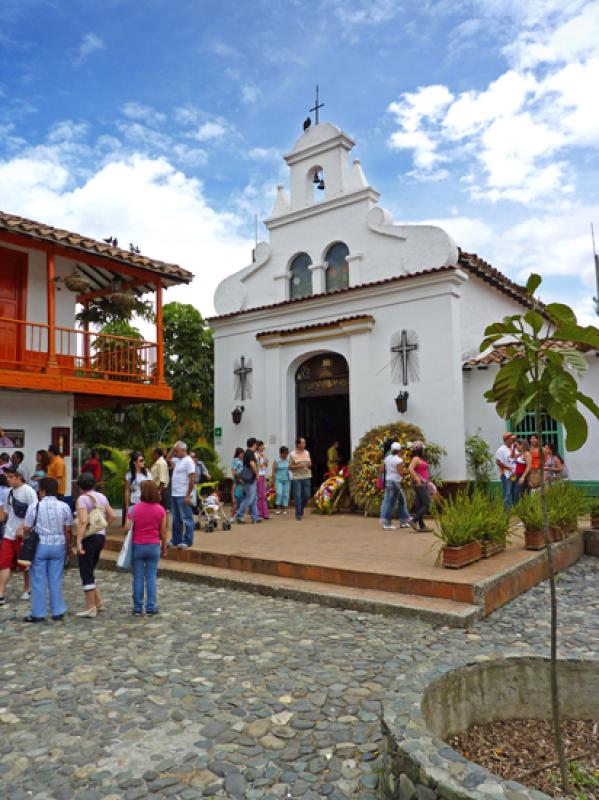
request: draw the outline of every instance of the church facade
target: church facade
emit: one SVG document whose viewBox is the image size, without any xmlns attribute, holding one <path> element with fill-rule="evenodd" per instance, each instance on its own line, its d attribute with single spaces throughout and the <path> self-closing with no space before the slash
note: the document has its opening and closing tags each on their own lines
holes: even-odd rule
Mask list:
<svg viewBox="0 0 599 800">
<path fill-rule="evenodd" d="M 325 470 L 326 449 L 336 440 L 346 461 L 364 433 L 373 427 L 402 418 L 421 427 L 427 438 L 446 447 L 442 477 L 457 481 L 467 478 L 464 444 L 467 434 L 480 429 L 493 450 L 505 426 L 482 396 L 493 378 L 493 364 L 475 361 L 486 324 L 527 307 L 525 291 L 476 256 L 462 252 L 443 229 L 426 225 L 398 225 L 378 203 L 379 195 L 369 184 L 359 161 L 348 158 L 355 142 L 334 125 L 324 123 L 308 128 L 284 158 L 290 170 L 290 191 L 279 185 L 273 212 L 265 222 L 270 238 L 255 247 L 252 263 L 222 281 L 215 294 L 216 317 L 211 318 L 215 343 L 215 408 L 216 446 L 223 463 L 229 465 L 235 446 L 243 446 L 249 435 L 264 439 L 271 460 L 282 444 L 293 448 L 296 436 L 305 436 L 319 477 Z M 585 480 L 590 480 L 592 467 L 581 456 Z"/>
</svg>

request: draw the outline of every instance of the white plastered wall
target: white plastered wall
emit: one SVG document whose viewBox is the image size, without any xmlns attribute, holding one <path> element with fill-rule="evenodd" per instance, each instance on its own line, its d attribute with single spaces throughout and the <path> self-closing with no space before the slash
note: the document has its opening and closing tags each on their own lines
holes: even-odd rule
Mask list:
<svg viewBox="0 0 599 800">
<path fill-rule="evenodd" d="M 453 273 L 379 289 L 375 292 L 361 292 L 331 299 L 324 305 L 308 302 L 258 315 L 249 314 L 215 323 L 215 426 L 223 429 L 222 441 L 216 445 L 223 464 L 229 466 L 235 446 L 243 446 L 250 435 L 265 439 L 269 458 L 273 457 L 281 444 L 292 444 L 295 438 L 295 372 L 300 363 L 316 353 L 331 350 L 344 356 L 349 364 L 351 448 L 355 448 L 362 435 L 373 426 L 402 419 L 421 426 L 429 439 L 445 446 L 448 452 L 442 467 L 446 479 L 459 480 L 465 478 L 463 394 L 460 351 L 459 294 L 464 278 Z M 371 314 L 375 320 L 372 331 L 327 338 L 325 330 L 318 342 L 306 342 L 266 348 L 255 338 L 260 331 L 292 328 L 361 314 Z M 420 380 L 405 386 L 391 382 L 391 334 L 403 328 L 416 331 L 419 338 Z M 234 399 L 233 365 L 242 355 L 252 361 L 252 398 L 243 402 Z M 393 401 L 398 392 L 406 388 L 409 392 L 408 412 L 401 418 Z M 231 413 L 235 405 L 246 407 L 240 425 L 232 424 Z"/>
<path fill-rule="evenodd" d="M 56 427 L 68 427 L 72 431 L 74 401 L 72 395 L 46 392 L 12 391 L 0 390 L 0 427 L 11 429 L 23 429 L 25 433 L 25 442 L 23 448 L 0 448 L 11 454 L 16 449 L 20 449 L 24 452 L 26 465 L 32 473 L 35 466 L 35 454 L 37 450 L 47 449 L 51 441 L 51 428 Z M 69 482 L 71 474 L 71 457 L 65 458 Z"/>
</svg>

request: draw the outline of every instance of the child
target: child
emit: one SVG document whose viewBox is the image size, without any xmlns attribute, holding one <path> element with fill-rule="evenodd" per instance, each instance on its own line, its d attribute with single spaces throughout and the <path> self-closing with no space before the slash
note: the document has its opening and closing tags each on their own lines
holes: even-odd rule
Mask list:
<svg viewBox="0 0 599 800">
<path fill-rule="evenodd" d="M 258 440 L 257 445 L 256 457 L 258 465 L 257 494 L 257 509 L 259 517 L 265 520 L 269 518 L 268 503 L 266 497 L 266 473 L 269 461 L 264 454 L 265 446 L 263 441 Z"/>
<path fill-rule="evenodd" d="M 289 504 L 290 488 L 291 483 L 289 469 L 289 449 L 283 445 L 279 450 L 279 457 L 274 460 L 273 464 L 272 477 L 276 490 L 276 505 L 277 507 L 276 514 L 287 514 L 286 510 Z"/>
</svg>

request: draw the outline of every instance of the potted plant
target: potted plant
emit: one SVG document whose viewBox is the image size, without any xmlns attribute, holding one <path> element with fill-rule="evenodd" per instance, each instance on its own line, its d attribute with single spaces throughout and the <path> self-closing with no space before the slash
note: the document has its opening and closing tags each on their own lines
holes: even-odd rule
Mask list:
<svg viewBox="0 0 599 800">
<path fill-rule="evenodd" d="M 440 499 L 433 509 L 433 513 L 438 528 L 434 535 L 441 540 L 442 545 L 440 555 L 442 567 L 455 569 L 464 567 L 481 559 L 482 549 L 480 540 L 481 532 L 484 528 L 485 504 L 481 493 L 476 492 L 471 496 L 462 491 L 451 497 Z"/>
<path fill-rule="evenodd" d="M 599 497 L 590 498 L 588 509 L 590 515 L 591 527 L 595 528 L 599 528 Z"/>
<path fill-rule="evenodd" d="M 548 519 L 554 541 L 560 541 L 566 536 L 577 531 L 578 525 L 578 518 L 586 509 L 587 501 L 582 491 L 569 481 L 558 480 L 553 482 L 547 490 L 547 497 Z"/>
<path fill-rule="evenodd" d="M 483 493 L 483 500 L 486 504 L 486 508 L 481 535 L 482 558 L 488 558 L 506 549 L 510 522 L 510 512 L 504 508 L 502 497 L 497 494 L 491 495 Z"/>
<path fill-rule="evenodd" d="M 515 509 L 516 514 L 525 527 L 525 548 L 531 550 L 540 550 L 544 548 L 543 515 L 540 494 L 537 493 L 523 494 Z"/>
</svg>

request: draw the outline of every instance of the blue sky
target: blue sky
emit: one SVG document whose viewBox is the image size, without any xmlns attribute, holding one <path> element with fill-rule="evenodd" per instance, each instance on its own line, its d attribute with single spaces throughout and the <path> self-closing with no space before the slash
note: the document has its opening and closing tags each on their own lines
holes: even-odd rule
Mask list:
<svg viewBox="0 0 599 800">
<path fill-rule="evenodd" d="M 253 2 L 190 0 L 2 0 L 0 7 L 0 205 L 2 209 L 100 237 L 117 234 L 121 243 L 135 242 L 149 255 L 179 263 L 197 274 L 191 297 L 204 313 L 212 312 L 212 294 L 218 279 L 248 263 L 255 213 L 264 218 L 272 206 L 276 183 L 286 181 L 287 169 L 281 158 L 297 138 L 319 81 L 325 108 L 320 114 L 355 137 L 364 171 L 398 221 L 438 221 L 465 250 L 476 251 L 512 277 L 522 280 L 533 268 L 546 276 L 545 299 L 568 299 L 587 321 L 592 321 L 593 270 L 589 222 L 599 223 L 598 179 L 599 175 L 599 2 L 584 0 L 322 0 L 260 0 Z"/>
</svg>

